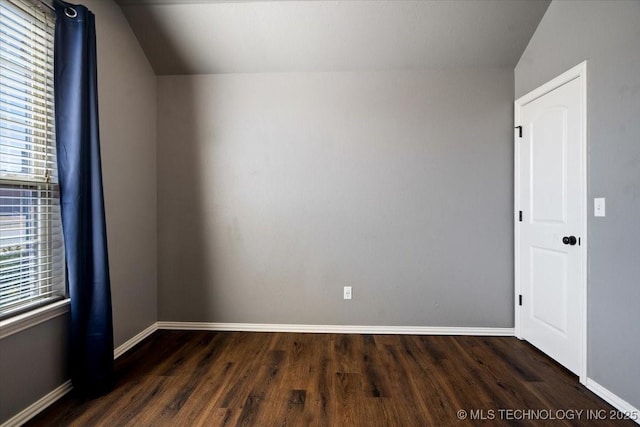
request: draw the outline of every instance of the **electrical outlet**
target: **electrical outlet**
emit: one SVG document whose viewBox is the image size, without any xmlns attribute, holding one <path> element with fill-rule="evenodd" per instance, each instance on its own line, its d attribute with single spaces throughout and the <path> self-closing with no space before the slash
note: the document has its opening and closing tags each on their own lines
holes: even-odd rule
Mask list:
<svg viewBox="0 0 640 427">
<path fill-rule="evenodd" d="M 352 298 L 352 287 L 350 286 L 345 286 L 344 289 L 344 299 L 347 300 L 351 300 Z"/>
<path fill-rule="evenodd" d="M 605 217 L 605 198 L 594 198 L 594 216 L 597 217 Z"/>
</svg>

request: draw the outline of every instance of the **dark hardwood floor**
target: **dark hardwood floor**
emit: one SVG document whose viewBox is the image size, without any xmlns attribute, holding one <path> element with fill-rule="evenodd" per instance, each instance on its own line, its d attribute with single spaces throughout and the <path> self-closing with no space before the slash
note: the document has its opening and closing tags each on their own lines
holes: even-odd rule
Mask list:
<svg viewBox="0 0 640 427">
<path fill-rule="evenodd" d="M 87 402 L 69 394 L 27 424 L 31 426 L 164 426 L 410 426 L 487 425 L 636 425 L 633 421 L 610 419 L 619 413 L 580 384 L 576 378 L 528 344 L 511 337 L 471 337 L 271 333 L 159 331 L 116 361 L 117 385 L 110 394 Z"/>
</svg>

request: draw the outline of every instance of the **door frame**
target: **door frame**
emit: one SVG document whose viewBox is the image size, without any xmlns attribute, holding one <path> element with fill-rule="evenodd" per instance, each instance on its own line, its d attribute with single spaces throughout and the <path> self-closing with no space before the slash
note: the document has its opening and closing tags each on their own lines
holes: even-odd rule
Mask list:
<svg viewBox="0 0 640 427">
<path fill-rule="evenodd" d="M 580 87 L 582 100 L 579 114 L 581 119 L 579 140 L 580 148 L 580 180 L 581 184 L 580 197 L 581 224 L 579 231 L 581 239 L 581 244 L 578 248 L 581 258 L 581 263 L 578 281 L 580 288 L 581 297 L 578 302 L 579 308 L 581 329 L 580 338 L 580 356 L 579 379 L 582 384 L 586 384 L 587 378 L 587 251 L 588 243 L 587 224 L 588 220 L 587 163 L 587 60 L 577 65 L 548 82 L 519 98 L 514 103 L 514 126 L 521 126 L 521 109 L 528 104 L 567 83 L 576 79 L 580 79 Z M 514 274 L 515 292 L 514 297 L 515 329 L 515 337 L 523 339 L 521 332 L 521 321 L 522 311 L 519 305 L 519 295 L 521 294 L 520 269 L 521 256 L 519 247 L 520 243 L 519 211 L 520 189 L 520 169 L 519 165 L 520 151 L 520 139 L 518 130 L 514 128 Z"/>
</svg>

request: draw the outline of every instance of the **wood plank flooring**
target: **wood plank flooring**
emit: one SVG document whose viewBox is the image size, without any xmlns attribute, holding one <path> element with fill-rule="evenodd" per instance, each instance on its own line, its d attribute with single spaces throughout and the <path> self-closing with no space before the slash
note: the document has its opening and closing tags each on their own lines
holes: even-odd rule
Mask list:
<svg viewBox="0 0 640 427">
<path fill-rule="evenodd" d="M 88 401 L 68 395 L 31 421 L 28 426 L 376 426 L 517 425 L 605 425 L 636 426 L 633 421 L 610 419 L 619 413 L 578 383 L 578 379 L 526 343 L 510 337 L 480 337 L 361 335 L 179 331 L 159 331 L 116 361 L 117 385 L 110 394 Z M 465 410 L 466 418 L 457 415 L 460 410 Z"/>
</svg>

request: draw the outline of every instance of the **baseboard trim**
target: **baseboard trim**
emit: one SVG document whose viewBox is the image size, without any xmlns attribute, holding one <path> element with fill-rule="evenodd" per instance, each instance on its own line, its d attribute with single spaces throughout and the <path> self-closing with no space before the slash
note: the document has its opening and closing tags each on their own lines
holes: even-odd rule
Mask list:
<svg viewBox="0 0 640 427">
<path fill-rule="evenodd" d="M 32 404 L 0 425 L 0 427 L 17 427 L 22 425 L 34 417 L 62 397 L 72 390 L 72 385 L 70 380 L 64 383 L 42 397 L 37 401 Z"/>
<path fill-rule="evenodd" d="M 400 326 L 335 325 L 272 324 L 236 323 L 186 322 L 179 322 L 159 321 L 151 325 L 118 347 L 114 351 L 114 359 L 118 358 L 159 329 L 170 330 L 197 330 L 220 331 L 316 333 L 367 334 L 432 335 L 459 335 L 482 336 L 514 336 L 514 328 L 442 327 Z M 25 423 L 72 390 L 71 381 L 67 381 L 0 425 L 0 427 L 16 427 Z"/>
<path fill-rule="evenodd" d="M 249 332 L 279 332 L 314 333 L 371 334 L 430 335 L 504 336 L 514 336 L 514 328 L 439 327 L 401 326 L 334 325 L 263 324 L 243 323 L 185 322 L 157 321 L 124 343 L 114 350 L 114 359 L 118 358 L 159 329 L 168 330 L 244 331 Z M 16 427 L 21 426 L 71 391 L 73 387 L 70 380 L 68 380 L 29 406 L 0 425 L 0 427 Z M 591 391 L 624 414 L 629 414 L 631 419 L 640 425 L 640 410 L 590 378 L 587 378 L 585 386 Z"/>
<path fill-rule="evenodd" d="M 24 424 L 68 393 L 72 390 L 72 382 L 69 380 L 64 383 L 41 398 L 29 406 L 0 425 L 0 427 L 9 427 L 20 426 Z M 157 322 L 154 323 L 118 347 L 114 351 L 114 359 L 118 358 L 156 331 L 158 329 Z"/>
<path fill-rule="evenodd" d="M 381 334 L 418 335 L 458 335 L 481 336 L 514 336 L 514 328 L 508 328 L 449 327 L 396 326 L 341 325 L 276 324 L 234 323 L 190 322 L 178 322 L 160 321 L 156 323 L 158 329 L 173 330 L 197 330 L 222 331 L 269 332 L 319 333 L 360 334 Z"/>
<path fill-rule="evenodd" d="M 155 321 L 154 323 L 121 345 L 117 347 L 114 351 L 114 359 L 117 359 L 129 350 L 149 336 L 157 330 L 159 325 Z"/>
<path fill-rule="evenodd" d="M 627 415 L 632 420 L 640 425 L 640 410 L 595 381 L 590 378 L 587 378 L 585 386 L 598 396 L 610 404 L 622 413 Z"/>
</svg>

